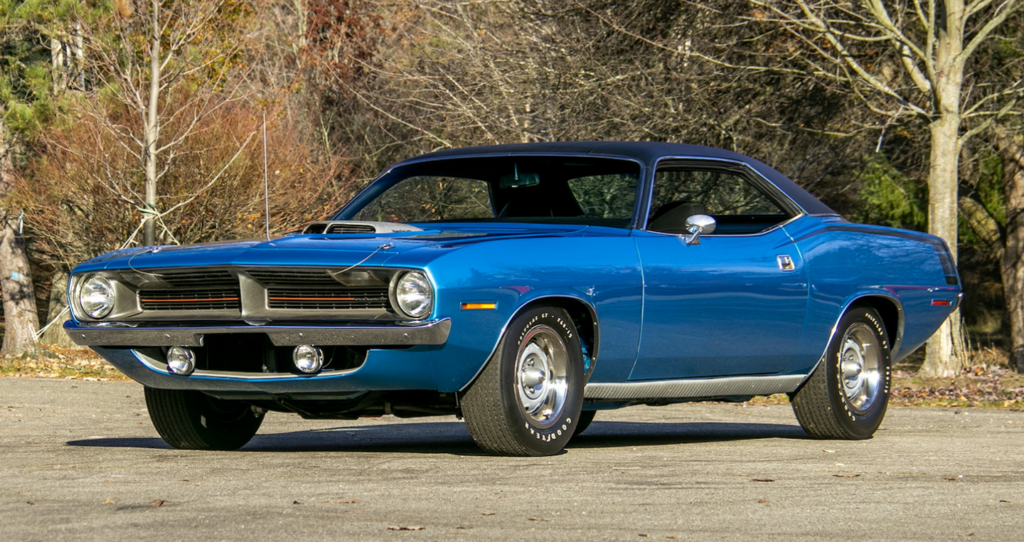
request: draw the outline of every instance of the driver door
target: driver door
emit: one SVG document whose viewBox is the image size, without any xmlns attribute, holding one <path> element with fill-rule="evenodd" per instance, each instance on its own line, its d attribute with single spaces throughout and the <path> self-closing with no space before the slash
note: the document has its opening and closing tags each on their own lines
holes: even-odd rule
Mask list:
<svg viewBox="0 0 1024 542">
<path fill-rule="evenodd" d="M 801 211 L 769 184 L 740 166 L 727 166 L 690 161 L 673 161 L 660 164 L 656 171 L 650 217 L 647 228 L 634 234 L 643 269 L 645 286 L 641 346 L 629 380 L 659 380 L 685 378 L 776 374 L 787 370 L 793 352 L 801 338 L 808 297 L 808 284 L 804 262 L 782 225 Z M 687 244 L 686 219 L 696 214 L 710 215 L 717 222 L 713 233 L 700 235 L 694 244 Z"/>
</svg>

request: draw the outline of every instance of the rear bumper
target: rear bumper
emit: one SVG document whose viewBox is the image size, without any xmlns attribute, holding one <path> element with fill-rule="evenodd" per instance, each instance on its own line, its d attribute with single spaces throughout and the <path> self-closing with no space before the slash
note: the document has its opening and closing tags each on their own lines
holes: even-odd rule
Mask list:
<svg viewBox="0 0 1024 542">
<path fill-rule="evenodd" d="M 76 344 L 87 346 L 155 347 L 160 346 L 202 346 L 204 335 L 223 334 L 265 334 L 275 346 L 295 346 L 303 344 L 359 346 L 397 346 L 440 345 L 447 341 L 451 325 L 450 319 L 444 319 L 413 325 L 361 326 L 264 326 L 242 325 L 205 327 L 119 327 L 91 326 L 68 321 L 64 325 L 65 331 Z"/>
</svg>

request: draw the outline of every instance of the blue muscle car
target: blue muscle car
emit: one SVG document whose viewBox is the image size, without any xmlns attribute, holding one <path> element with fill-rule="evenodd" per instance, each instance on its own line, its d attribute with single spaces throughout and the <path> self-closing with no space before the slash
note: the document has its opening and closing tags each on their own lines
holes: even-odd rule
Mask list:
<svg viewBox="0 0 1024 542">
<path fill-rule="evenodd" d="M 753 159 L 723 150 L 681 144 L 590 142 L 490 146 L 431 152 L 391 167 L 330 219 L 276 239 L 189 246 L 141 247 L 110 253 L 77 266 L 68 285 L 74 319 L 64 326 L 76 343 L 89 346 L 143 386 L 151 418 L 159 434 L 174 448 L 236 449 L 252 439 L 267 411 L 294 412 L 305 418 L 349 419 L 368 415 L 463 416 L 473 439 L 486 450 L 507 456 L 556 454 L 603 409 L 702 400 L 741 401 L 757 395 L 789 393 L 798 421 L 812 438 L 869 439 L 884 418 L 892 363 L 920 347 L 960 302 L 959 277 L 947 246 L 935 236 L 889 228 L 852 224 L 775 170 Z"/>
</svg>

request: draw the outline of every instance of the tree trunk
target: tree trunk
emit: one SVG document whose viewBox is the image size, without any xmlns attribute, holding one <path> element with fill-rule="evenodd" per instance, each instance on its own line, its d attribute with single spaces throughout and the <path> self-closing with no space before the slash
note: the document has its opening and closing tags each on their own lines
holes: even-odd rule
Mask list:
<svg viewBox="0 0 1024 542">
<path fill-rule="evenodd" d="M 0 281 L 2 285 L 5 333 L 0 354 L 5 356 L 18 355 L 34 352 L 36 345 L 35 334 L 38 330 L 39 324 L 33 285 L 26 253 L 24 240 L 18 230 L 19 219 L 3 215 L 0 226 L 3 238 L 0 242 Z"/>
<path fill-rule="evenodd" d="M 2 205 L 2 200 L 6 197 L 12 181 L 14 144 L 3 120 L 3 108 L 0 108 L 0 288 L 3 298 L 4 326 L 5 330 L 0 355 L 21 355 L 35 350 L 35 335 L 39 326 L 33 286 L 23 239 L 18 228 L 19 218 L 8 216 L 6 210 Z"/>
<path fill-rule="evenodd" d="M 959 115 L 949 115 L 934 121 L 931 126 L 931 151 L 929 179 L 929 232 L 945 240 L 955 259 L 957 243 L 957 205 L 959 138 Z M 951 376 L 962 368 L 962 363 L 953 348 L 954 337 L 959 331 L 954 324 L 960 323 L 958 311 L 950 316 L 927 342 L 926 359 L 921 371 L 924 375 L 937 376 Z"/>
<path fill-rule="evenodd" d="M 161 28 L 159 24 L 160 14 L 160 0 L 152 0 L 151 9 L 151 25 L 152 33 L 150 47 L 150 62 L 148 108 L 145 120 L 145 203 L 147 208 L 144 216 L 143 239 L 144 245 L 151 246 L 156 244 L 156 222 L 152 213 L 157 213 L 157 160 L 159 133 L 159 118 L 158 113 L 161 71 L 160 53 L 161 35 Z"/>
<path fill-rule="evenodd" d="M 996 148 L 1003 160 L 1006 206 L 1005 246 L 1001 266 L 1001 270 L 1005 303 L 1010 327 L 1009 332 L 1010 364 L 1017 372 L 1024 372 L 1024 136 L 1017 134 L 998 133 L 996 141 Z"/>
<path fill-rule="evenodd" d="M 63 323 L 71 318 L 66 310 L 68 306 L 66 289 L 68 278 L 68 272 L 63 269 L 58 269 L 53 273 L 47 317 L 47 328 L 40 337 L 40 344 L 54 345 L 66 348 L 72 348 L 76 346 L 67 335 L 63 328 Z"/>
<path fill-rule="evenodd" d="M 941 238 L 947 243 L 955 261 L 957 253 L 957 226 L 958 162 L 960 153 L 961 95 L 963 76 L 963 48 L 965 8 L 961 1 L 947 1 L 945 5 L 944 26 L 937 28 L 936 60 L 935 65 L 936 74 L 933 86 L 936 116 L 930 124 L 930 148 L 928 232 Z M 959 335 L 959 314 L 955 311 L 927 342 L 926 359 L 921 371 L 924 375 L 939 376 L 951 376 L 962 368 L 963 363 L 953 348 L 954 338 Z"/>
</svg>

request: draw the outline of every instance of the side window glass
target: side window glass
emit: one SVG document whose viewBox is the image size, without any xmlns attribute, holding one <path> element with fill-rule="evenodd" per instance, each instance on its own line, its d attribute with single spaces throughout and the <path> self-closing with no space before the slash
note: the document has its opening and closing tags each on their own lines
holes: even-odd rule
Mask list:
<svg viewBox="0 0 1024 542">
<path fill-rule="evenodd" d="M 685 222 L 688 217 L 697 214 L 709 215 L 717 220 L 715 234 L 748 234 L 761 232 L 787 220 L 789 214 L 740 174 L 724 170 L 689 168 L 664 168 L 656 171 L 651 211 L 647 230 L 676 234 L 685 233 Z"/>
<path fill-rule="evenodd" d="M 570 190 L 583 212 L 584 216 L 605 219 L 628 219 L 633 215 L 637 186 L 637 176 L 626 174 L 609 174 L 574 178 L 567 181 Z"/>
<path fill-rule="evenodd" d="M 352 219 L 365 221 L 416 222 L 442 221 L 449 219 L 486 219 L 495 217 L 492 207 L 488 183 L 482 180 L 435 176 L 417 176 L 402 180 L 357 213 Z"/>
</svg>

